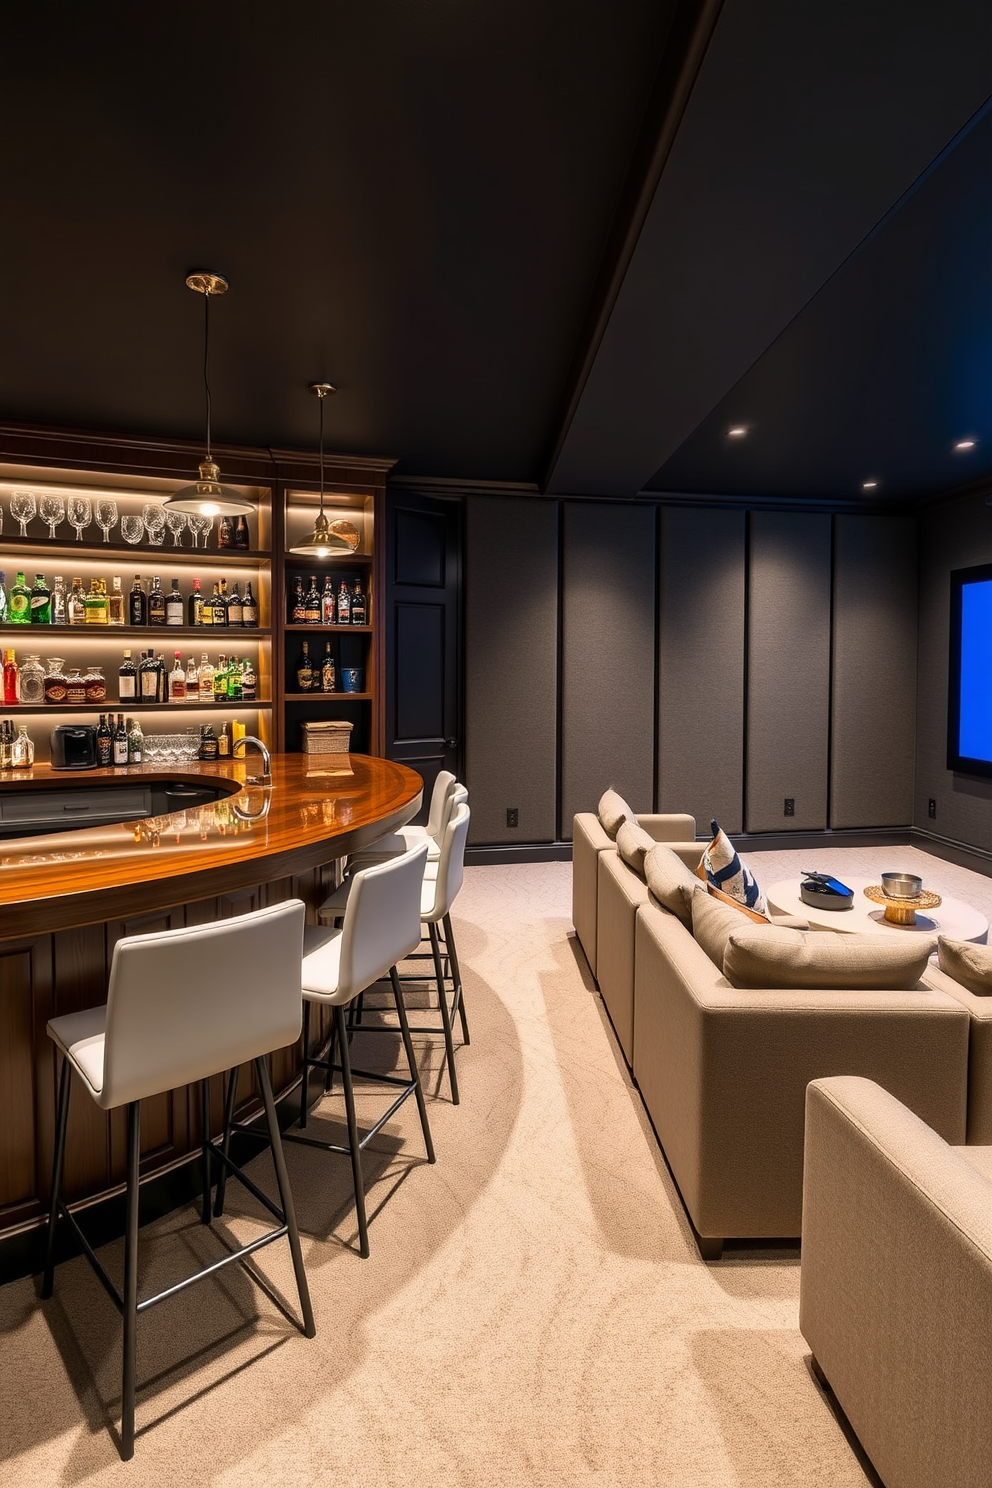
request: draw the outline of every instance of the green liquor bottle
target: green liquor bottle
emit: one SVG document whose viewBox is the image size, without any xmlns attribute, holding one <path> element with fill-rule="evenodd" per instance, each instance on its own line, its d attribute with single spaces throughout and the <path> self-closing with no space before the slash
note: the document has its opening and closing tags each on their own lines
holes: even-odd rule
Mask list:
<svg viewBox="0 0 992 1488">
<path fill-rule="evenodd" d="M 9 624 L 30 624 L 31 618 L 31 592 L 25 582 L 25 576 L 23 572 L 17 572 L 16 581 L 10 592 L 9 599 Z"/>
</svg>

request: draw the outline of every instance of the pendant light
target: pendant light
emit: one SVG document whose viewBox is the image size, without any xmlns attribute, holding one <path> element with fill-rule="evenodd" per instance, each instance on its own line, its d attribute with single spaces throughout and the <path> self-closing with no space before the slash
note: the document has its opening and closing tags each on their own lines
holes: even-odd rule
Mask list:
<svg viewBox="0 0 992 1488">
<path fill-rule="evenodd" d="M 319 442 L 320 498 L 319 510 L 311 535 L 288 549 L 292 553 L 317 558 L 333 557 L 352 554 L 353 548 L 342 536 L 331 531 L 329 523 L 324 511 L 324 401 L 327 395 L 337 391 L 330 383 L 308 383 L 308 391 L 316 395 L 319 401 Z"/>
<path fill-rule="evenodd" d="M 203 374 L 206 408 L 206 454 L 199 466 L 199 478 L 194 484 L 181 488 L 163 502 L 165 509 L 207 516 L 248 514 L 255 510 L 254 505 L 239 492 L 220 483 L 218 467 L 211 455 L 211 400 L 208 373 L 209 343 L 209 304 L 212 296 L 224 294 L 230 285 L 222 275 L 205 271 L 197 271 L 189 274 L 185 281 L 188 288 L 203 295 L 205 312 Z"/>
</svg>

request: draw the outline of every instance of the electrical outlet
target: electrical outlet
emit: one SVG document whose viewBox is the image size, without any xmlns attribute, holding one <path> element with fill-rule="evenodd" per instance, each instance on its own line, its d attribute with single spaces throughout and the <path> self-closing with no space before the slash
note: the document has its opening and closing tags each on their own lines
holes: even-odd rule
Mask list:
<svg viewBox="0 0 992 1488">
<path fill-rule="evenodd" d="M 516 828 L 519 824 L 519 812 L 518 808 L 507 808 L 506 813 L 506 824 L 508 828 Z"/>
<path fill-rule="evenodd" d="M 787 817 L 794 817 L 795 813 L 795 798 L 787 797 L 784 800 L 784 815 Z"/>
<path fill-rule="evenodd" d="M 936 798 L 928 798 L 928 815 L 929 819 L 936 819 L 937 812 L 936 809 Z"/>
</svg>

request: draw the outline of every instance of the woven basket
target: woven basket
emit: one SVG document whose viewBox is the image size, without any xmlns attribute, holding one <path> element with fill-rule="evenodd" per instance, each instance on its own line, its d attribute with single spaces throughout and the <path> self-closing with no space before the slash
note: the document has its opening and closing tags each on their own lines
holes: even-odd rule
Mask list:
<svg viewBox="0 0 992 1488">
<path fill-rule="evenodd" d="M 303 751 L 308 754 L 345 754 L 349 752 L 350 738 L 353 726 L 351 722 L 343 721 L 303 722 Z"/>
</svg>

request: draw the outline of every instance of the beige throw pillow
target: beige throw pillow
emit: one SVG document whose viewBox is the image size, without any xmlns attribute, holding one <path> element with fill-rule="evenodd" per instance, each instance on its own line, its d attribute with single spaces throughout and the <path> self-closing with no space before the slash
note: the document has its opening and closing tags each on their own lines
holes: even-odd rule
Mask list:
<svg viewBox="0 0 992 1488">
<path fill-rule="evenodd" d="M 691 930 L 692 922 L 692 898 L 696 891 L 702 887 L 692 872 L 675 852 L 663 844 L 654 843 L 644 858 L 644 873 L 650 892 L 659 903 L 678 918 L 682 924 Z"/>
<path fill-rule="evenodd" d="M 770 932 L 770 925 L 765 929 L 744 919 L 739 908 L 730 906 L 714 898 L 707 893 L 704 885 L 700 884 L 691 901 L 692 933 L 697 942 L 719 969 L 723 970 L 726 952 L 730 938 L 744 928 L 759 936 Z"/>
<path fill-rule="evenodd" d="M 655 845 L 655 841 L 646 830 L 634 820 L 627 820 L 621 824 L 616 837 L 616 843 L 619 854 L 626 864 L 643 877 L 645 870 L 645 856 Z"/>
<path fill-rule="evenodd" d="M 901 990 L 916 987 L 935 944 L 929 937 L 898 938 L 894 936 L 835 932 L 808 932 L 771 926 L 738 931 L 729 937 L 723 964 L 724 974 L 735 988 Z"/>
<path fill-rule="evenodd" d="M 951 940 L 941 936 L 938 940 L 938 963 L 941 970 L 968 990 L 977 995 L 984 996 L 992 995 L 992 947 L 968 941 Z"/>
<path fill-rule="evenodd" d="M 608 789 L 600 800 L 597 811 L 599 821 L 609 837 L 615 840 L 620 826 L 628 819 L 635 819 L 635 814 L 623 799 L 614 790 Z"/>
</svg>

